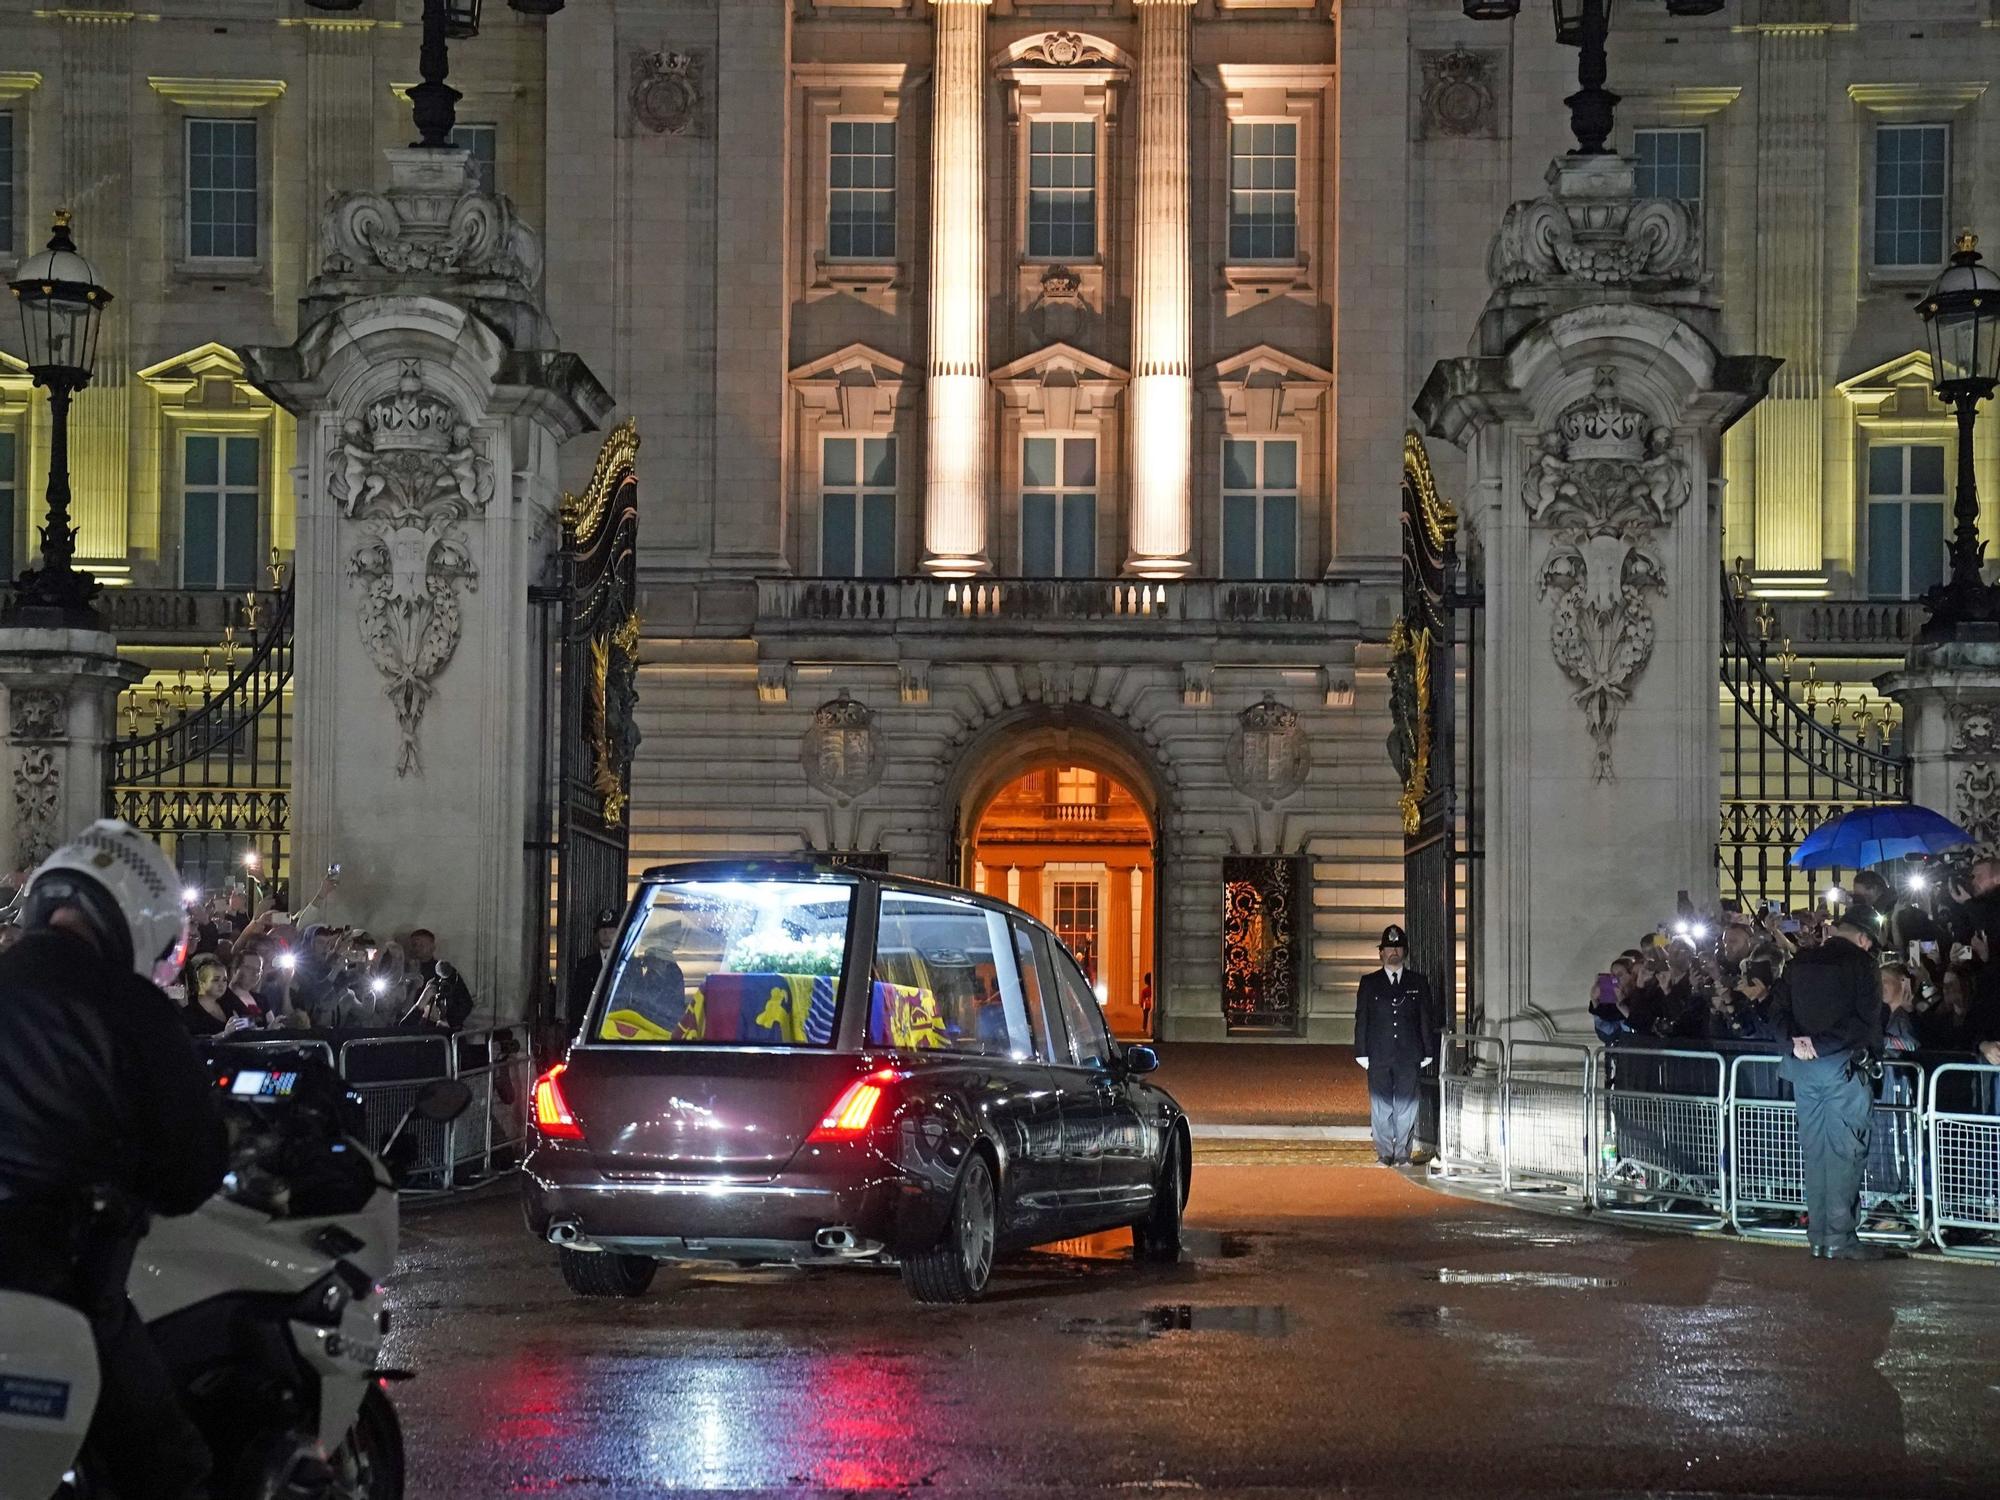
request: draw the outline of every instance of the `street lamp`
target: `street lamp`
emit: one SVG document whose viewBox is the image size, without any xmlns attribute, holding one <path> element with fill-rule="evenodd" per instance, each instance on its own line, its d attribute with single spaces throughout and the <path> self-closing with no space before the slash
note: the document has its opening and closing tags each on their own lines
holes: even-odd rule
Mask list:
<svg viewBox="0 0 2000 1500">
<path fill-rule="evenodd" d="M 1979 539 L 1974 434 L 1978 404 L 2000 389 L 2000 276 L 1982 263 L 1974 234 L 1962 232 L 1950 262 L 1918 306 L 1931 344 L 1935 388 L 1940 399 L 1954 409 L 1958 426 L 1958 469 L 1949 578 L 1923 598 L 1930 615 L 1922 633 L 1926 640 L 1946 639 L 1961 633 L 1960 626 L 1984 626 L 1973 633 L 1983 636 L 2000 630 L 2000 588 L 1981 582 L 1984 545 Z"/>
<path fill-rule="evenodd" d="M 413 118 L 421 138 L 412 144 L 419 148 L 450 149 L 459 92 L 448 85 L 448 41 L 470 39 L 478 35 L 483 0 L 423 0 L 419 64 L 422 81 L 410 90 Z M 549 17 L 564 8 L 565 0 L 508 0 L 511 9 L 530 16 Z M 313 8 L 334 13 L 356 10 L 364 0 L 306 0 Z"/>
<path fill-rule="evenodd" d="M 78 253 L 71 238 L 69 212 L 57 211 L 46 250 L 23 263 L 10 287 L 20 306 L 29 372 L 35 384 L 49 388 L 52 413 L 50 465 L 47 488 L 48 517 L 41 533 L 41 567 L 23 572 L 7 607 L 13 622 L 98 628 L 99 622 L 91 603 L 100 586 L 90 573 L 72 568 L 77 533 L 70 520 L 68 418 L 72 397 L 91 382 L 102 310 L 112 295 L 97 282 L 94 268 Z"/>
<path fill-rule="evenodd" d="M 1556 41 L 1560 44 L 1579 48 L 1578 91 L 1566 99 L 1571 115 L 1571 128 L 1579 144 L 1572 155 L 1611 154 L 1607 143 L 1612 133 L 1619 96 L 1605 88 L 1608 69 L 1606 49 L 1614 0 L 1552 0 Z M 1474 20 L 1511 20 L 1520 14 L 1520 0 L 1462 0 L 1463 14 Z M 1726 0 L 1666 0 L 1667 13 L 1679 17 L 1700 17 L 1721 11 Z"/>
</svg>

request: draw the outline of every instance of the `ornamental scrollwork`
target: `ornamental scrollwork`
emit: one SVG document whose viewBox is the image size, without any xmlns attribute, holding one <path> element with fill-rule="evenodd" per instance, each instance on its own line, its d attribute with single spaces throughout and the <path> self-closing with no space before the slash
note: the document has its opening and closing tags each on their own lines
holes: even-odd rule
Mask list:
<svg viewBox="0 0 2000 1500">
<path fill-rule="evenodd" d="M 1494 79 L 1503 54 L 1459 47 L 1444 51 L 1420 51 L 1419 58 L 1422 81 L 1420 100 L 1422 133 L 1427 137 L 1460 138 L 1496 137 L 1498 133 L 1498 98 Z"/>
<path fill-rule="evenodd" d="M 658 50 L 638 54 L 633 62 L 629 102 L 634 121 L 653 134 L 685 135 L 694 126 L 702 106 L 702 65 L 697 55 L 687 51 Z"/>
<path fill-rule="evenodd" d="M 62 768 L 54 749 L 44 744 L 20 748 L 15 759 L 13 785 L 16 819 L 15 868 L 33 869 L 55 849 L 62 794 Z"/>
<path fill-rule="evenodd" d="M 887 760 L 884 744 L 870 708 L 844 693 L 817 708 L 801 742 L 801 764 L 808 784 L 844 803 L 873 788 L 880 780 Z"/>
<path fill-rule="evenodd" d="M 1981 760 L 1961 769 L 1958 774 L 1954 797 L 1955 821 L 1982 847 L 2000 846 L 2000 770 L 1992 760 Z"/>
<path fill-rule="evenodd" d="M 1295 710 L 1268 695 L 1244 711 L 1225 749 L 1225 771 L 1236 789 L 1268 808 L 1301 789 L 1310 771 L 1311 755 L 1307 736 Z"/>
<path fill-rule="evenodd" d="M 639 745 L 637 674 L 641 621 L 636 614 L 628 616 L 613 633 L 591 639 L 586 734 L 592 757 L 592 789 L 601 801 L 604 822 L 609 827 L 619 826 L 627 798 L 626 779 Z"/>
<path fill-rule="evenodd" d="M 1406 836 L 1420 832 L 1422 803 L 1429 793 L 1432 734 L 1432 698 L 1431 665 L 1434 641 L 1428 627 L 1412 631 L 1405 619 L 1393 622 L 1388 643 L 1391 655 L 1389 676 L 1392 729 L 1387 746 L 1402 785 L 1398 806 Z"/>
<path fill-rule="evenodd" d="M 1533 521 L 1554 531 L 1540 573 L 1540 595 L 1555 600 L 1550 637 L 1554 660 L 1571 682 L 1596 748 L 1594 775 L 1600 781 L 1613 778 L 1612 744 L 1620 712 L 1654 651 L 1655 627 L 1649 596 L 1666 591 L 1665 568 L 1655 540 L 1691 495 L 1690 470 L 1676 451 L 1672 432 L 1620 398 L 1614 368 L 1601 367 L 1591 395 L 1567 408 L 1541 437 L 1524 479 L 1523 496 Z"/>
<path fill-rule="evenodd" d="M 1111 61 L 1111 57 L 1095 39 L 1067 30 L 1056 30 L 1047 33 L 1029 45 L 1021 54 L 1022 62 L 1060 68 L 1091 64 L 1102 64 Z"/>
<path fill-rule="evenodd" d="M 364 649 L 382 675 L 402 733 L 396 774 L 420 773 L 419 730 L 436 681 L 455 653 L 462 631 L 460 593 L 477 587 L 478 573 L 463 523 L 483 514 L 494 490 L 493 466 L 476 450 L 474 434 L 453 402 L 424 385 L 419 361 L 404 361 L 394 390 L 370 404 L 362 416 L 345 421 L 339 445 L 329 455 L 329 491 L 341 515 L 363 533 L 348 553 L 346 577 L 364 593 L 358 624 Z"/>
<path fill-rule="evenodd" d="M 1698 215 L 1692 206 L 1679 200 L 1626 197 L 1566 197 L 1554 195 L 1512 204 L 1489 250 L 1488 275 L 1495 289 L 1531 283 L 1583 283 L 1595 286 L 1638 282 L 1658 285 L 1693 286 L 1702 278 L 1702 245 Z"/>
<path fill-rule="evenodd" d="M 385 193 L 359 192 L 336 194 L 329 201 L 321 224 L 322 276 L 338 277 L 372 271 L 403 275 L 447 275 L 495 278 L 530 290 L 540 283 L 544 257 L 538 236 L 516 216 L 509 199 L 477 192 L 467 180 L 439 183 L 400 183 Z"/>
</svg>

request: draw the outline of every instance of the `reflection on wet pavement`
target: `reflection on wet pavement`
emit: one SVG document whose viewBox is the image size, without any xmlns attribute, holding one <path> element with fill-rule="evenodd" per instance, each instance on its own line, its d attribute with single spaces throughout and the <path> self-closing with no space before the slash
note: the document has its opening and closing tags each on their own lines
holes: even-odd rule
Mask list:
<svg viewBox="0 0 2000 1500">
<path fill-rule="evenodd" d="M 1508 1271 L 1480 1272 L 1440 1267 L 1434 1274 L 1434 1279 L 1445 1284 L 1468 1285 L 1508 1285 L 1572 1290 L 1613 1287 L 1620 1283 L 1614 1278 L 1541 1271 Z"/>
<path fill-rule="evenodd" d="M 1130 1318 L 1072 1318 L 1061 1321 L 1060 1331 L 1103 1339 L 1149 1338 L 1177 1332 L 1235 1333 L 1265 1338 L 1282 1338 L 1290 1331 L 1286 1307 L 1273 1305 L 1237 1306 L 1203 1306 L 1175 1304 L 1154 1306 Z"/>
</svg>

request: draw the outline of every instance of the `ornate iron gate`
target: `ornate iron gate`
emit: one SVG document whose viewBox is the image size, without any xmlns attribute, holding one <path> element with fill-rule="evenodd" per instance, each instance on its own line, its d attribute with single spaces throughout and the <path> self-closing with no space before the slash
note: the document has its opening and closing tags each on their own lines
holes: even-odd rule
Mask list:
<svg viewBox="0 0 2000 1500">
<path fill-rule="evenodd" d="M 1406 435 L 1402 478 L 1403 612 L 1391 629 L 1391 707 L 1394 724 L 1388 747 L 1403 786 L 1399 804 L 1404 832 L 1405 925 L 1411 967 L 1431 978 L 1445 1019 L 1459 1016 L 1457 986 L 1463 862 L 1472 857 L 1462 842 L 1459 820 L 1465 806 L 1457 782 L 1456 656 L 1458 612 L 1476 603 L 1457 588 L 1456 512 L 1438 492 L 1420 435 Z M 1464 1006 L 1467 1022 L 1476 1019 L 1469 982 Z M 1468 698 L 1472 693 L 1475 661 L 1467 659 Z"/>
<path fill-rule="evenodd" d="M 576 960 L 592 949 L 594 912 L 624 905 L 628 886 L 628 805 L 632 762 L 638 743 L 636 678 L 640 624 L 636 610 L 637 456 L 639 438 L 630 420 L 607 435 L 585 493 L 564 499 L 556 601 L 560 611 L 556 645 L 557 767 L 550 843 L 554 853 L 554 980 L 549 992 L 555 1015 L 561 1014 L 567 978 Z"/>
<path fill-rule="evenodd" d="M 1302 1016 L 1300 975 L 1302 954 L 1299 902 L 1306 888 L 1302 858 L 1287 856 L 1230 856 L 1222 860 L 1225 886 L 1223 1004 L 1226 1027 L 1231 1034 L 1250 1032 L 1298 1033 Z"/>
<path fill-rule="evenodd" d="M 1717 853 L 1720 891 L 1746 904 L 1779 899 L 1789 908 L 1811 905 L 1825 882 L 1845 872 L 1795 870 L 1787 861 L 1800 842 L 1819 824 L 1851 808 L 1910 800 L 1910 762 L 1896 743 L 1896 725 L 1886 716 L 1870 719 L 1837 688 L 1826 694 L 1810 669 L 1803 683 L 1794 681 L 1795 657 L 1785 639 L 1772 649 L 1773 617 L 1767 605 L 1749 599 L 1742 572 L 1722 577 L 1721 681 L 1734 708 L 1723 729 L 1724 785 Z"/>
<path fill-rule="evenodd" d="M 184 669 L 175 684 L 127 690 L 121 708 L 126 732 L 109 746 L 105 802 L 109 815 L 127 820 L 156 839 L 192 884 L 211 888 L 247 876 L 251 884 L 268 890 L 290 879 L 291 704 L 294 646 L 294 589 L 288 582 L 272 591 L 244 597 L 244 627 L 250 636 L 246 652 L 235 625 L 227 626 L 219 651 L 223 682 L 218 691 L 213 682 L 216 650 L 203 649 L 199 683 L 190 683 Z"/>
</svg>

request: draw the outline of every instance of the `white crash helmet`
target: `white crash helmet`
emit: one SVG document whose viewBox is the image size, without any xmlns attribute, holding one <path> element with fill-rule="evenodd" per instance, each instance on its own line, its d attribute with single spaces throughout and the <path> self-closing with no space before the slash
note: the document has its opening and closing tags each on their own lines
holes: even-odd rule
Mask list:
<svg viewBox="0 0 2000 1500">
<path fill-rule="evenodd" d="M 139 976 L 161 984 L 182 966 L 188 944 L 188 925 L 178 873 L 157 845 L 137 829 L 121 820 L 103 819 L 93 823 L 46 858 L 29 879 L 21 924 L 30 929 L 47 927 L 49 917 L 62 908 L 79 909 L 99 933 L 110 961 L 131 967 Z"/>
</svg>

